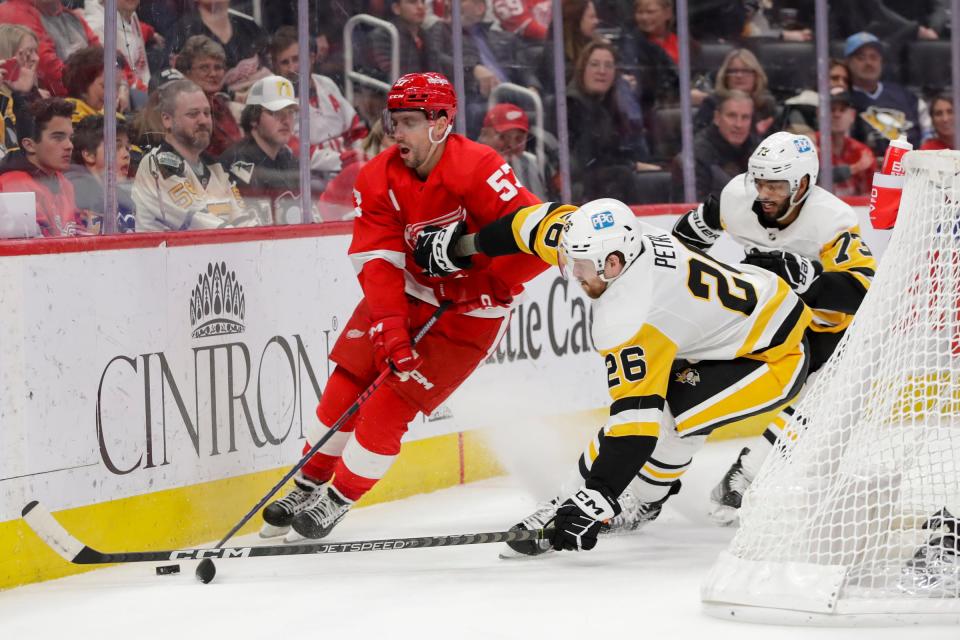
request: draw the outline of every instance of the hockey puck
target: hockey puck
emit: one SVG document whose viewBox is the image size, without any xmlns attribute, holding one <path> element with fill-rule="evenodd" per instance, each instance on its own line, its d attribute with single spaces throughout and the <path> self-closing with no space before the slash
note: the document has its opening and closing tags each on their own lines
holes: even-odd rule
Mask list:
<svg viewBox="0 0 960 640">
<path fill-rule="evenodd" d="M 175 574 L 180 572 L 180 567 L 177 563 L 172 565 L 164 565 L 156 567 L 156 575 L 166 575 Z"/>
</svg>

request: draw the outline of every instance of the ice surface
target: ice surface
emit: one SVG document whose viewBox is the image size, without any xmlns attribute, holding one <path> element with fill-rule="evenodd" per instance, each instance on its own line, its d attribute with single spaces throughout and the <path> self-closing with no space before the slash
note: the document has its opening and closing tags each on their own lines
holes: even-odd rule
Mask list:
<svg viewBox="0 0 960 640">
<path fill-rule="evenodd" d="M 699 581 L 733 534 L 708 524 L 703 516 L 707 492 L 744 443 L 740 441 L 707 446 L 684 479 L 685 490 L 668 506 L 660 520 L 636 535 L 604 538 L 596 550 L 579 554 L 567 553 L 532 559 L 506 561 L 497 558 L 497 544 L 400 551 L 217 561 L 217 580 L 206 586 L 193 579 L 194 562 L 183 562 L 179 575 L 156 576 L 153 563 L 125 565 L 0 593 L 0 638 L 154 638 L 168 640 L 268 638 L 367 639 L 630 638 L 791 639 L 795 638 L 897 640 L 912 636 L 932 640 L 960 638 L 957 627 L 827 629 L 761 626 L 713 619 L 700 613 Z M 505 530 L 531 509 L 534 500 L 510 477 L 472 484 L 351 512 L 330 539 L 342 540 Z"/>
</svg>

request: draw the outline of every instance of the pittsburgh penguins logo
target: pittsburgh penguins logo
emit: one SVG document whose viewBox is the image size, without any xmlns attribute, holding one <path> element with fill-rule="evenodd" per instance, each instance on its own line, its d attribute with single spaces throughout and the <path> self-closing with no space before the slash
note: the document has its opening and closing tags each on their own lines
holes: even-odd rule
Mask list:
<svg viewBox="0 0 960 640">
<path fill-rule="evenodd" d="M 695 369 L 691 368 L 687 368 L 675 373 L 676 378 L 676 382 L 690 385 L 691 386 L 696 386 L 701 380 L 699 372 Z"/>
</svg>

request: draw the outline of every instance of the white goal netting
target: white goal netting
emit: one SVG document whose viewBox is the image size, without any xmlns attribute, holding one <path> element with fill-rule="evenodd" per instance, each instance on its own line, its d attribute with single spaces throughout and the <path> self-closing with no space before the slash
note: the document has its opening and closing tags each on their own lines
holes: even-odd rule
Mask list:
<svg viewBox="0 0 960 640">
<path fill-rule="evenodd" d="M 892 621 L 960 620 L 960 522 L 953 516 L 960 516 L 960 152 L 911 152 L 905 159 L 907 175 L 897 224 L 872 286 L 839 348 L 796 406 L 797 414 L 744 498 L 740 528 L 727 551 L 720 556 L 703 586 L 702 597 L 709 612 L 784 623 L 792 612 L 794 622 Z"/>
</svg>

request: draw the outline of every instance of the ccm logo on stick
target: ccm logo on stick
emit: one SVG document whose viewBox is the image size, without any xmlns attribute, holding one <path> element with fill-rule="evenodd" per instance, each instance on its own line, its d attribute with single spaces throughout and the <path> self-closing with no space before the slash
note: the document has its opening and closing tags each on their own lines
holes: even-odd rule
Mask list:
<svg viewBox="0 0 960 640">
<path fill-rule="evenodd" d="M 193 559 L 218 558 L 230 558 L 249 557 L 251 548 L 222 548 L 220 549 L 202 549 L 179 551 L 175 551 L 170 554 L 170 560 Z"/>
</svg>

